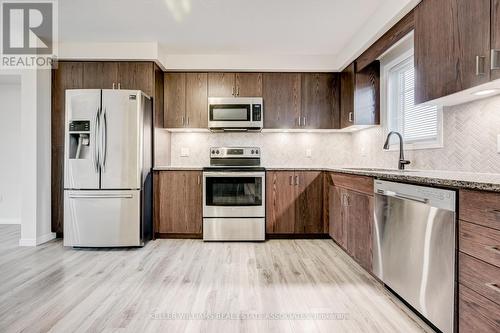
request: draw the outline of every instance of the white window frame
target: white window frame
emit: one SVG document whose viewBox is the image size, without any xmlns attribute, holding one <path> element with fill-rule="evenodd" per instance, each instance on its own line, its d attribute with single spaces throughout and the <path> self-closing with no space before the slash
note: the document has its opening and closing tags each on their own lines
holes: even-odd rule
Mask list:
<svg viewBox="0 0 500 333">
<path fill-rule="evenodd" d="M 381 106 L 383 111 L 384 127 L 386 135 L 391 131 L 391 113 L 390 109 L 391 105 L 395 101 L 391 101 L 390 78 L 391 71 L 399 66 L 410 58 L 414 56 L 414 49 L 411 48 L 402 53 L 389 62 L 383 65 L 381 79 Z M 443 148 L 443 110 L 441 106 L 438 106 L 437 110 L 438 132 L 437 138 L 433 140 L 414 142 L 405 142 L 405 150 L 434 149 Z M 399 141 L 392 138 L 389 149 L 391 151 L 399 150 Z"/>
</svg>

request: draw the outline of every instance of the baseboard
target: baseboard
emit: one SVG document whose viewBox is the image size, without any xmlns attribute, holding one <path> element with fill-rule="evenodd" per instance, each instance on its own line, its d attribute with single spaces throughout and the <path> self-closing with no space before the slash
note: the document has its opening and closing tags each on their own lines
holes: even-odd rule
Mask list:
<svg viewBox="0 0 500 333">
<path fill-rule="evenodd" d="M 189 233 L 183 234 L 185 233 L 155 233 L 156 239 L 202 239 L 202 234 L 195 233 L 193 234 Z"/>
<path fill-rule="evenodd" d="M 0 224 L 19 224 L 19 225 L 21 224 L 21 220 L 19 219 L 0 219 Z"/>
<path fill-rule="evenodd" d="M 49 241 L 56 238 L 56 234 L 54 233 L 50 233 L 38 237 L 35 239 L 28 238 L 20 239 L 19 242 L 19 246 L 25 246 L 27 247 L 40 245 Z"/>
<path fill-rule="evenodd" d="M 328 234 L 287 234 L 289 233 L 283 234 L 273 234 L 267 233 L 266 235 L 266 239 L 328 239 L 330 238 Z"/>
</svg>

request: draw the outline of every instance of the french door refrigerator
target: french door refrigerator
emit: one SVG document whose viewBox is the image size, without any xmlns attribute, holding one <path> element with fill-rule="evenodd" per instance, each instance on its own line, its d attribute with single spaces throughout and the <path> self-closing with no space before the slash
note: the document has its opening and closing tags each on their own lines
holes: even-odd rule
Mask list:
<svg viewBox="0 0 500 333">
<path fill-rule="evenodd" d="M 130 90 L 85 90 L 66 90 L 64 189 L 64 246 L 83 247 L 100 247 L 143 246 L 145 241 L 152 236 L 152 106 L 151 99 L 140 91 Z"/>
</svg>

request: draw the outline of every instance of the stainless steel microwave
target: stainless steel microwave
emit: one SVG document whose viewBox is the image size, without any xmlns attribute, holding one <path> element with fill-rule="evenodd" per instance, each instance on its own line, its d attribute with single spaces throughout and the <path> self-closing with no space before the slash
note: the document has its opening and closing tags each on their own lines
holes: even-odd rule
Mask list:
<svg viewBox="0 0 500 333">
<path fill-rule="evenodd" d="M 263 99 L 260 97 L 244 98 L 246 97 L 234 97 L 230 98 L 208 98 L 208 126 L 211 131 L 259 131 L 263 129 Z"/>
</svg>

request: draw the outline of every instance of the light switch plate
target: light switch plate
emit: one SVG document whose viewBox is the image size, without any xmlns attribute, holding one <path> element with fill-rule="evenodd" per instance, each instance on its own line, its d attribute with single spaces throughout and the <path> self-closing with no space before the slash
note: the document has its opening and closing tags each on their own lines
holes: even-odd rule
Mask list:
<svg viewBox="0 0 500 333">
<path fill-rule="evenodd" d="M 306 156 L 307 158 L 311 158 L 312 156 L 312 149 L 306 149 Z"/>
<path fill-rule="evenodd" d="M 500 134 L 498 134 L 497 137 L 497 153 L 499 153 L 500 155 Z"/>
<path fill-rule="evenodd" d="M 188 157 L 189 155 L 189 148 L 181 148 L 181 157 Z"/>
</svg>

